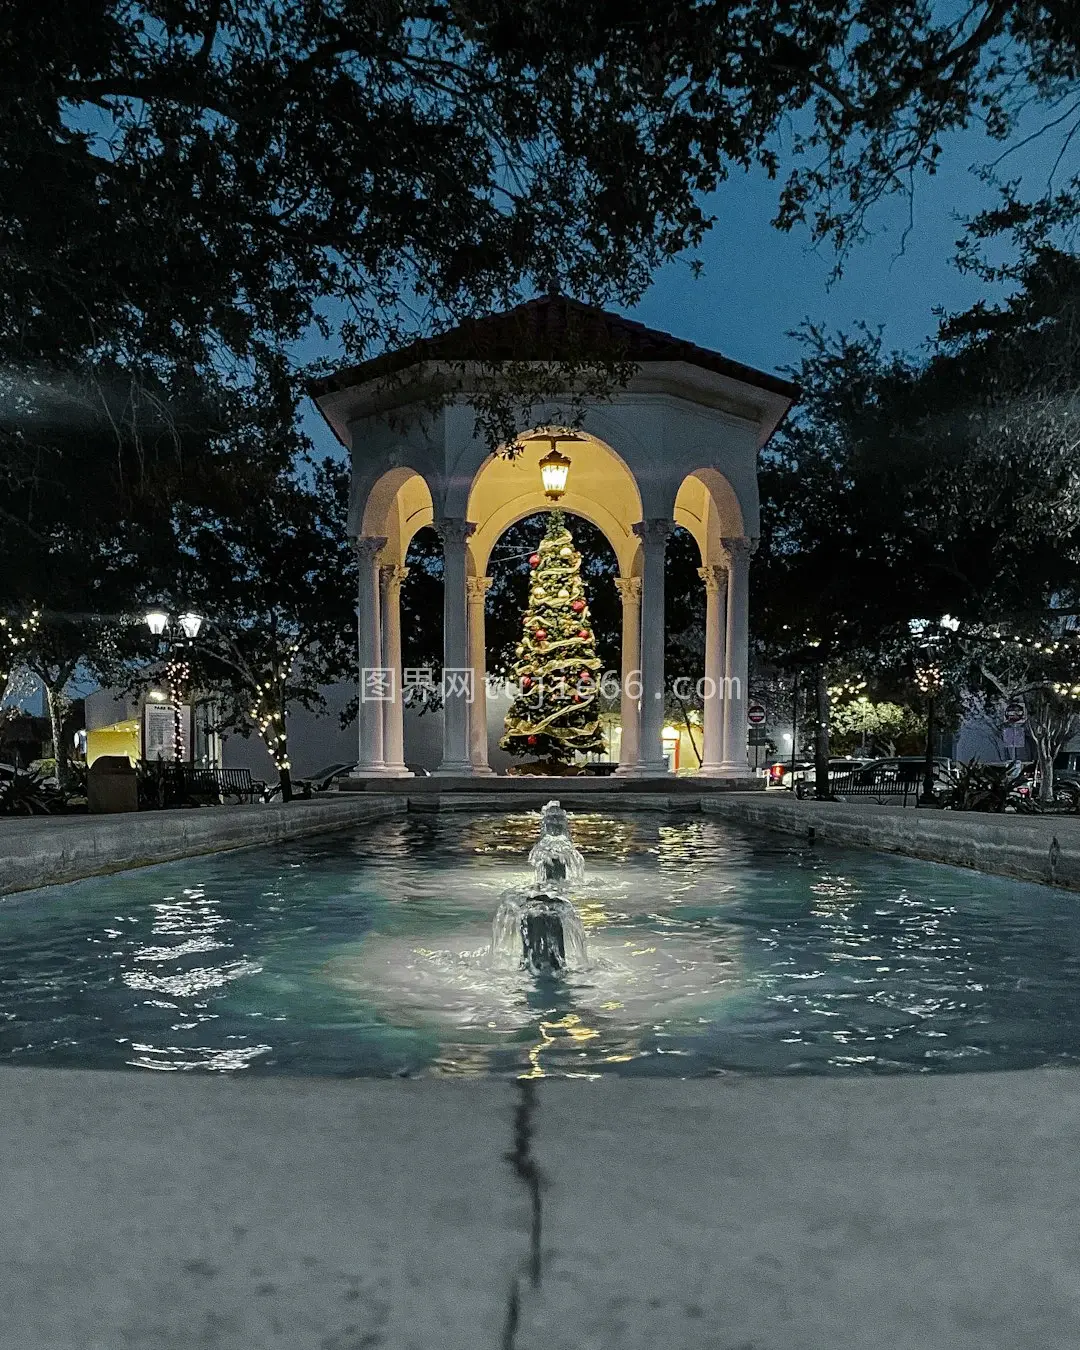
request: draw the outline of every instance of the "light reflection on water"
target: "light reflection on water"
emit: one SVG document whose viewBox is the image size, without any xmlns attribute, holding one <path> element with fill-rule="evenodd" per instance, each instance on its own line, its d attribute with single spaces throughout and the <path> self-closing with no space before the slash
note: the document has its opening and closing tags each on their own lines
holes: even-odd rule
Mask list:
<svg viewBox="0 0 1080 1350">
<path fill-rule="evenodd" d="M 1080 1052 L 1080 944 L 1074 920 L 1077 897 L 1030 885 L 864 852 L 804 848 L 772 837 L 754 839 L 704 816 L 572 814 L 573 840 L 586 858 L 587 883 L 575 897 L 593 960 L 590 969 L 547 981 L 490 968 L 490 922 L 502 891 L 525 882 L 538 816 L 523 812 L 481 816 L 407 816 L 342 836 L 177 863 L 0 901 L 0 1057 L 6 1061 L 190 1071 L 360 1075 L 704 1075 L 729 1071 L 852 1074 L 1016 1067 L 1076 1061 Z"/>
</svg>

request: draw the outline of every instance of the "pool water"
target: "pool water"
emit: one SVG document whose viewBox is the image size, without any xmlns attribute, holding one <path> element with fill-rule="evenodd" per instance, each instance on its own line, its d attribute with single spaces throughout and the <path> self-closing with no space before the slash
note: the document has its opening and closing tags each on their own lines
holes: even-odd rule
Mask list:
<svg viewBox="0 0 1080 1350">
<path fill-rule="evenodd" d="M 591 964 L 589 970 L 547 980 L 492 968 L 487 948 L 500 893 L 527 880 L 525 859 L 538 829 L 536 813 L 411 815 L 290 845 L 194 859 L 9 897 L 0 902 L 0 1061 L 17 1064 L 354 1076 L 589 1076 L 599 1075 L 704 1076 L 728 1072 L 847 1075 L 1030 1067 L 1080 1060 L 1080 897 L 1036 886 L 869 852 L 804 846 L 773 836 L 754 836 L 699 815 L 571 815 L 574 840 L 585 855 L 588 877 L 576 900 L 586 926 Z"/>
</svg>

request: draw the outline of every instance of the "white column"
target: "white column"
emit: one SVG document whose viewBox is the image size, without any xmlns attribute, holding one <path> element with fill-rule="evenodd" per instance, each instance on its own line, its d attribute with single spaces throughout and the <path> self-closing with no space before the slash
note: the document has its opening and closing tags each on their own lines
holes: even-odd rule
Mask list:
<svg viewBox="0 0 1080 1350">
<path fill-rule="evenodd" d="M 411 776 L 405 766 L 403 755 L 403 701 L 400 616 L 400 590 L 402 582 L 408 574 L 408 569 L 398 563 L 380 567 L 380 608 L 382 624 L 382 665 L 392 673 L 392 699 L 383 704 L 383 748 L 387 774 L 401 777 Z"/>
<path fill-rule="evenodd" d="M 748 667 L 749 565 L 754 543 L 748 538 L 735 537 L 721 540 L 728 557 L 727 628 L 724 701 L 724 759 L 722 767 L 724 776 L 750 776 L 747 755 L 747 726 L 746 722 Z"/>
<path fill-rule="evenodd" d="M 706 622 L 704 666 L 703 713 L 703 750 L 699 776 L 713 777 L 723 775 L 723 719 L 726 665 L 726 610 L 727 572 L 723 566 L 709 565 L 698 570 L 706 589 Z"/>
<path fill-rule="evenodd" d="M 488 763 L 488 731 L 486 693 L 486 659 L 485 604 L 486 594 L 493 580 L 486 576 L 469 576 L 467 580 L 469 651 L 468 663 L 473 672 L 474 687 L 472 704 L 469 710 L 470 758 L 473 775 L 488 775 L 493 773 Z"/>
<path fill-rule="evenodd" d="M 359 777 L 385 774 L 383 741 L 383 710 L 381 682 L 378 673 L 383 668 L 379 612 L 380 608 L 378 554 L 388 541 L 384 538 L 362 537 L 353 540 L 358 566 L 358 597 L 357 604 L 359 665 L 358 762 L 352 774 Z"/>
<path fill-rule="evenodd" d="M 664 580 L 666 544 L 674 523 L 667 518 L 654 518 L 634 524 L 633 529 L 641 540 L 643 557 L 641 613 L 641 666 L 642 674 L 641 735 L 637 776 L 649 776 L 667 773 L 667 765 L 663 755 L 665 610 Z"/>
<path fill-rule="evenodd" d="M 622 599 L 621 699 L 620 706 L 621 735 L 618 776 L 631 776 L 637 771 L 640 740 L 640 696 L 640 680 L 641 598 L 642 583 L 639 577 L 618 577 L 615 582 Z"/>
<path fill-rule="evenodd" d="M 443 518 L 435 523 L 444 545 L 444 587 L 443 710 L 444 720 L 443 759 L 435 773 L 444 776 L 470 775 L 472 767 L 469 752 L 469 711 L 473 686 L 469 662 L 467 598 L 466 587 L 467 575 L 466 552 L 468 539 L 475 529 L 475 524 L 459 518 Z"/>
</svg>

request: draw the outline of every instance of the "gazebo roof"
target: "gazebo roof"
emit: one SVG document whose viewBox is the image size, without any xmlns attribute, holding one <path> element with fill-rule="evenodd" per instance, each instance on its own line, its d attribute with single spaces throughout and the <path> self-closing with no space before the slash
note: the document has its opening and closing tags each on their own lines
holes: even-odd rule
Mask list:
<svg viewBox="0 0 1080 1350">
<path fill-rule="evenodd" d="M 565 359 L 576 346 L 586 352 L 610 354 L 616 359 L 641 365 L 658 362 L 684 362 L 794 401 L 799 395 L 799 387 L 788 380 L 743 364 L 675 336 L 559 294 L 547 294 L 503 312 L 468 321 L 455 328 L 312 381 L 308 389 L 313 399 L 366 384 L 429 361 L 554 361 Z"/>
</svg>

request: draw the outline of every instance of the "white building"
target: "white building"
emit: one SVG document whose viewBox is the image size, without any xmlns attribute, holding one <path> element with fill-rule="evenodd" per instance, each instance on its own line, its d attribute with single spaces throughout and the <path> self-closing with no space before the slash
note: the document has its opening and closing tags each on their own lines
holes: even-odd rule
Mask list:
<svg viewBox="0 0 1080 1350">
<path fill-rule="evenodd" d="M 664 575 L 666 541 L 677 523 L 697 540 L 707 601 L 706 682 L 729 695 L 705 699 L 702 775 L 732 779 L 747 776 L 746 703 L 749 568 L 758 533 L 757 455 L 798 395 L 795 385 L 668 335 L 561 297 L 548 296 L 321 380 L 312 392 L 325 419 L 352 456 L 351 526 L 360 565 L 358 608 L 360 668 L 395 668 L 401 690 L 400 593 L 409 542 L 420 528 L 433 524 L 443 540 L 445 573 L 444 664 L 447 670 L 473 670 L 474 698 L 447 690 L 438 773 L 465 776 L 490 773 L 491 730 L 483 692 L 486 666 L 484 611 L 488 560 L 499 536 L 517 521 L 548 506 L 538 465 L 547 445 L 531 440 L 515 459 L 489 452 L 478 433 L 474 401 L 503 361 L 543 363 L 558 359 L 572 331 L 599 331 L 637 371 L 609 400 L 591 402 L 569 450 L 572 464 L 560 505 L 598 526 L 616 552 L 623 606 L 620 774 L 644 777 L 668 772 L 663 743 Z M 376 777 L 406 775 L 403 701 L 360 703 L 358 775 Z M 536 408 L 520 436 L 557 426 L 562 403 Z M 641 670 L 641 699 L 626 692 L 626 676 Z"/>
</svg>

